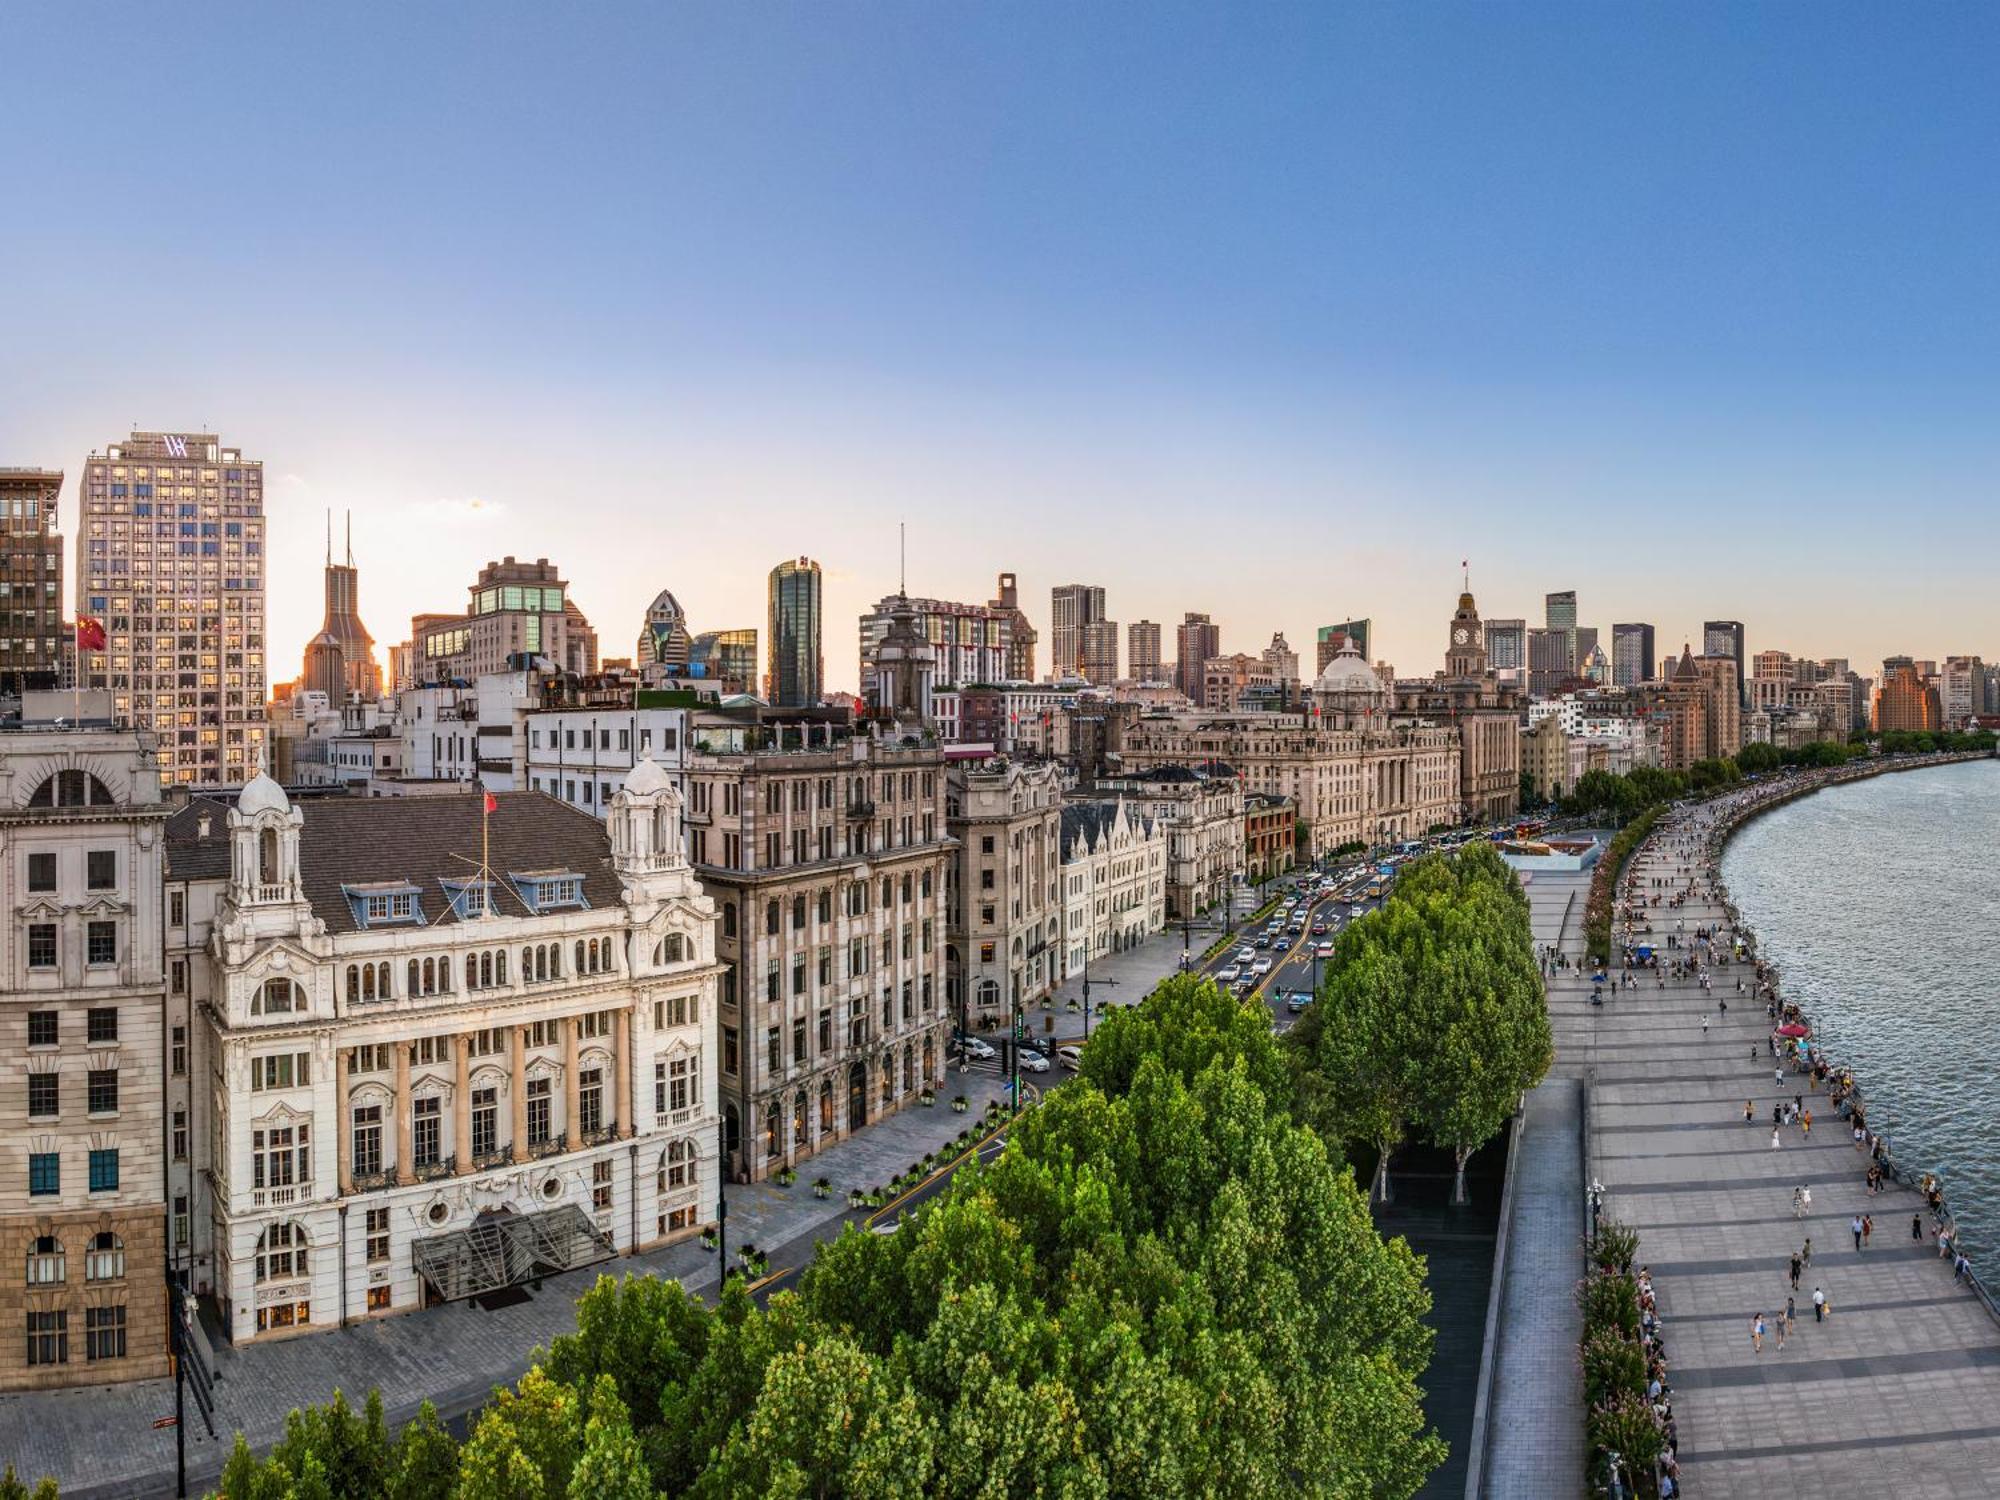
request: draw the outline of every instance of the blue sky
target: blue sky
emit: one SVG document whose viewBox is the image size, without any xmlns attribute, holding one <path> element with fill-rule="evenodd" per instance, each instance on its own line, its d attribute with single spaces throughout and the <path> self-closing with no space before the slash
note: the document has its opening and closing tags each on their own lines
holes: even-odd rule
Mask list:
<svg viewBox="0 0 2000 1500">
<path fill-rule="evenodd" d="M 379 641 L 403 639 L 410 613 L 454 607 L 481 561 L 506 553 L 558 560 L 611 654 L 625 652 L 651 594 L 672 586 L 700 628 L 761 623 L 768 567 L 805 552 L 828 567 L 829 678 L 852 686 L 856 611 L 894 584 L 895 522 L 909 521 L 912 591 L 985 599 L 997 570 L 1017 570 L 1039 616 L 1052 583 L 1102 582 L 1119 621 L 1213 612 L 1229 651 L 1359 613 L 1377 618 L 1381 652 L 1407 673 L 1436 667 L 1463 556 L 1486 614 L 1536 616 L 1544 591 L 1576 586 L 1586 624 L 1646 618 L 1676 645 L 1710 615 L 1745 619 L 1750 645 L 1821 655 L 2000 653 L 1993 626 L 1996 292 L 1994 12 L 1970 7 L 1617 5 L 921 4 L 280 7 L 21 4 L 0 20 L 11 69 L 0 169 L 15 209 L 0 244 L 0 461 L 68 468 L 133 426 L 209 426 L 268 462 L 274 524 L 273 678 L 287 677 L 316 620 L 323 508 L 354 509 L 364 613 Z"/>
</svg>

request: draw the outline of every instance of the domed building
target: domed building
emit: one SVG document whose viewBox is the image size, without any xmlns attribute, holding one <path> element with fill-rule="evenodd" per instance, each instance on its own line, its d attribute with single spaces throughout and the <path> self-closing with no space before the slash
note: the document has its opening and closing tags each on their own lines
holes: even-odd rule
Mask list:
<svg viewBox="0 0 2000 1500">
<path fill-rule="evenodd" d="M 691 641 L 684 611 L 670 591 L 662 590 L 647 609 L 635 649 L 634 664 L 641 670 L 650 665 L 664 665 L 676 674 L 685 671 L 690 659 Z"/>
<path fill-rule="evenodd" d="M 1351 638 L 1346 638 L 1312 686 L 1312 698 L 1324 728 L 1366 728 L 1371 718 L 1384 720 L 1393 701 L 1391 690 L 1363 657 Z"/>
</svg>

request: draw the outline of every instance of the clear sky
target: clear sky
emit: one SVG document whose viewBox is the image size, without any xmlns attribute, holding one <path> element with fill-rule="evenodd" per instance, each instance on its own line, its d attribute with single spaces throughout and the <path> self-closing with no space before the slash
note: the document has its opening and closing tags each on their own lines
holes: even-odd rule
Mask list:
<svg viewBox="0 0 2000 1500">
<path fill-rule="evenodd" d="M 826 566 L 829 683 L 854 687 L 856 613 L 895 584 L 896 521 L 908 520 L 911 592 L 982 600 L 1011 568 L 1043 626 L 1053 583 L 1101 582 L 1118 621 L 1211 611 L 1226 650 L 1259 650 L 1281 628 L 1310 664 L 1315 624 L 1373 615 L 1380 654 L 1411 674 L 1439 666 L 1463 557 L 1485 614 L 1538 616 L 1544 591 L 1576 587 L 1584 624 L 1653 620 L 1664 652 L 1714 616 L 1746 620 L 1749 646 L 1823 656 L 2000 654 L 1995 621 L 2000 91 L 1992 85 L 2000 11 L 1957 5 L 913 3 L 195 6 L 21 0 L 1 16 L 7 228 L 0 236 L 0 463 L 67 468 L 134 427 L 208 429 L 266 461 L 272 512 L 271 677 L 288 679 L 317 623 L 324 508 L 353 509 L 363 614 L 380 643 L 405 639 L 411 613 L 456 608 L 480 563 L 506 553 L 557 560 L 610 655 L 628 654 L 647 600 L 671 586 L 698 629 L 763 624 L 767 569 L 802 553 Z"/>
</svg>

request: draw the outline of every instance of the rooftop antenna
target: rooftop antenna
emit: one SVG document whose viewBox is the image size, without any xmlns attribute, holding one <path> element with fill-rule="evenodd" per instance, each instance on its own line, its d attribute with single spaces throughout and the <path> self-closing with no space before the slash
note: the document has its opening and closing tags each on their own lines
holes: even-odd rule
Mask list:
<svg viewBox="0 0 2000 1500">
<path fill-rule="evenodd" d="M 353 568 L 351 507 L 346 511 L 346 566 Z"/>
<path fill-rule="evenodd" d="M 907 598 L 907 572 L 906 523 L 899 521 L 899 593 Z"/>
<path fill-rule="evenodd" d="M 329 507 L 326 513 L 326 553 L 325 560 L 326 566 L 331 567 L 331 513 Z"/>
</svg>

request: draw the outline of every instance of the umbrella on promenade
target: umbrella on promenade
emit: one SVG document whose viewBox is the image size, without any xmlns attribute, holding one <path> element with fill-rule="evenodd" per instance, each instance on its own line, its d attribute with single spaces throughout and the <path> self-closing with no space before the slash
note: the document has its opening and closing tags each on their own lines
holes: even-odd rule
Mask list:
<svg viewBox="0 0 2000 1500">
<path fill-rule="evenodd" d="M 1781 1037 L 1790 1038 L 1802 1038 L 1810 1035 L 1810 1028 L 1797 1023 L 1788 1023 L 1777 1028 L 1775 1034 Z"/>
</svg>

